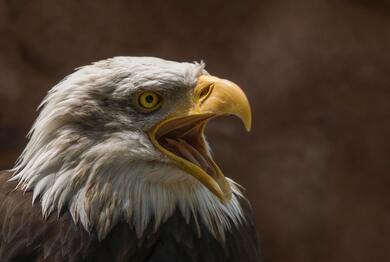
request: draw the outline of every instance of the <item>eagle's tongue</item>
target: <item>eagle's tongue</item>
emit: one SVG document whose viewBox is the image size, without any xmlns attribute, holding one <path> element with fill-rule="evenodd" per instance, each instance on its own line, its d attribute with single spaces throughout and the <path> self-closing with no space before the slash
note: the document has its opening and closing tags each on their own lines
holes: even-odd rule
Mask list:
<svg viewBox="0 0 390 262">
<path fill-rule="evenodd" d="M 175 139 L 169 138 L 165 138 L 167 149 L 168 149 L 176 154 L 198 166 L 202 168 L 205 172 L 211 176 L 215 175 L 215 171 L 212 165 L 210 164 L 209 157 L 207 156 L 202 155 L 196 148 L 183 139 L 179 138 L 177 140 Z"/>
</svg>

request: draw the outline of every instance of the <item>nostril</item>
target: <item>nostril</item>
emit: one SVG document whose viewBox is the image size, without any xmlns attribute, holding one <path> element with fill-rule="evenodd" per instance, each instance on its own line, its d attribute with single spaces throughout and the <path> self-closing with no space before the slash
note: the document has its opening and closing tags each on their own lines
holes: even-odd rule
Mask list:
<svg viewBox="0 0 390 262">
<path fill-rule="evenodd" d="M 199 92 L 199 98 L 201 99 L 207 97 L 211 90 L 211 86 L 210 85 L 205 87 Z"/>
</svg>

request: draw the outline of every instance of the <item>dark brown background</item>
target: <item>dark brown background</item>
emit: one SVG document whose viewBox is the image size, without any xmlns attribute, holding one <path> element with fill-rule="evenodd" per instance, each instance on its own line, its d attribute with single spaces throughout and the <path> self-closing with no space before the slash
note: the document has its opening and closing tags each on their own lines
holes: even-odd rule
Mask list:
<svg viewBox="0 0 390 262">
<path fill-rule="evenodd" d="M 236 81 L 245 89 L 251 101 L 254 113 L 254 125 L 251 133 L 247 135 L 236 119 L 220 119 L 209 127 L 209 136 L 217 159 L 227 174 L 247 188 L 246 194 L 253 204 L 256 215 L 264 261 L 274 262 L 297 261 L 390 261 L 390 85 L 390 4 L 386 1 L 371 0 L 287 1 L 211 1 L 205 2 L 184 0 L 135 2 L 131 1 L 56 1 L 0 0 L 0 168 L 10 168 L 26 143 L 25 136 L 37 114 L 35 109 L 50 87 L 78 66 L 116 55 L 147 55 L 182 61 L 206 60 L 208 72 Z"/>
</svg>

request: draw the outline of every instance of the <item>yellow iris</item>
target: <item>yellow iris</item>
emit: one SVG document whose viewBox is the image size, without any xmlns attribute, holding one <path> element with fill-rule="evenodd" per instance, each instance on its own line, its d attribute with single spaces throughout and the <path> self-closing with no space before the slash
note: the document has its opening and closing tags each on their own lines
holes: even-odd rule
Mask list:
<svg viewBox="0 0 390 262">
<path fill-rule="evenodd" d="M 158 108 L 161 103 L 161 100 L 159 95 L 153 92 L 148 91 L 143 93 L 139 96 L 139 104 L 143 109 L 150 110 L 154 110 Z"/>
</svg>

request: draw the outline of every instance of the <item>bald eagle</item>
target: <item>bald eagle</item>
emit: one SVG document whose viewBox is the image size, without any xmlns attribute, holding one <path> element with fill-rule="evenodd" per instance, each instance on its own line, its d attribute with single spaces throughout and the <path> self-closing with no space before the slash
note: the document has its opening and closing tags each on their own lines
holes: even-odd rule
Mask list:
<svg viewBox="0 0 390 262">
<path fill-rule="evenodd" d="M 204 63 L 182 63 L 149 57 L 116 57 L 79 68 L 51 89 L 39 107 L 40 113 L 29 134 L 29 142 L 13 168 L 0 174 L 0 261 L 226 261 L 258 261 L 259 257 L 255 230 L 250 206 L 235 182 L 225 176 L 213 159 L 204 132 L 207 121 L 222 115 L 237 115 L 248 131 L 251 126 L 251 111 L 247 98 L 242 90 L 232 82 L 212 76 L 204 68 Z"/>
</svg>

